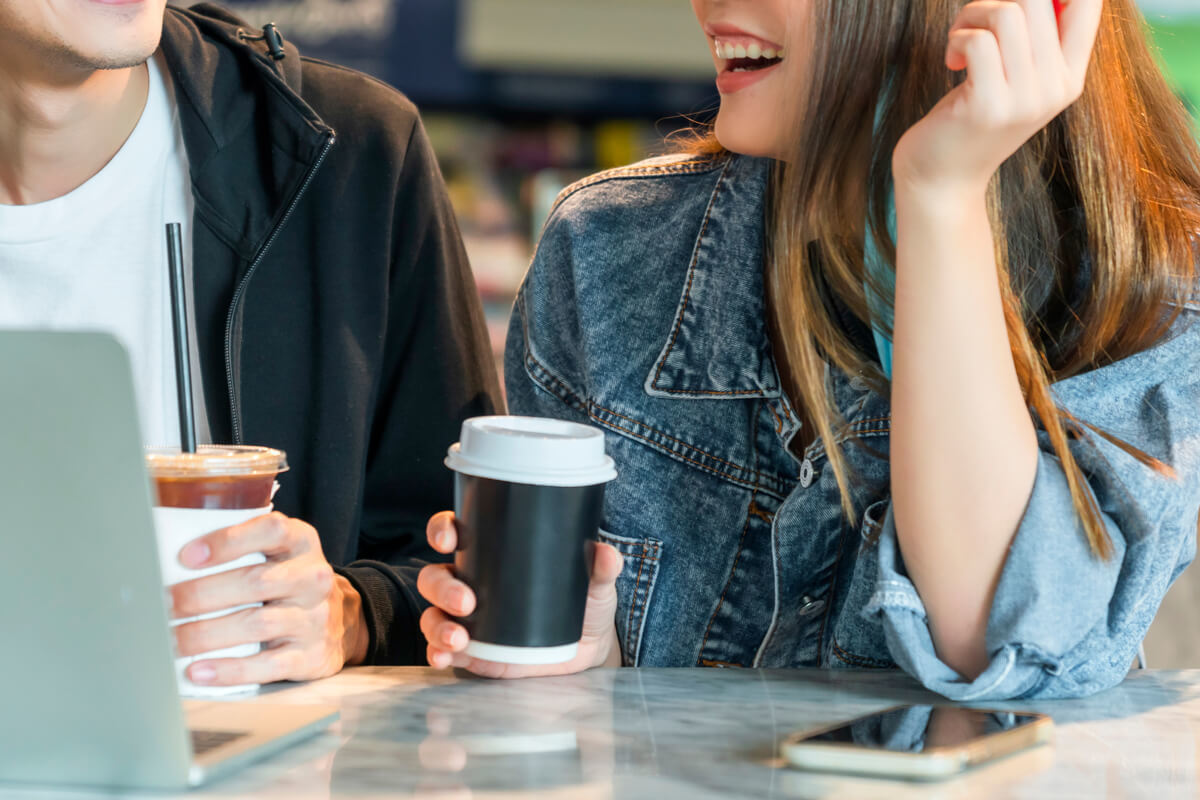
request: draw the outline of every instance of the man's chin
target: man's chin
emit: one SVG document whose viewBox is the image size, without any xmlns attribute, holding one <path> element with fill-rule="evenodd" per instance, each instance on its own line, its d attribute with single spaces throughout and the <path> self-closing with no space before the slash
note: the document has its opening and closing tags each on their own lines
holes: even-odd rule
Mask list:
<svg viewBox="0 0 1200 800">
<path fill-rule="evenodd" d="M 88 71 L 117 70 L 139 66 L 147 62 L 157 49 L 159 43 L 155 42 L 151 45 L 143 45 L 120 50 L 115 50 L 110 48 L 91 51 L 72 50 L 67 57 L 75 67 Z"/>
<path fill-rule="evenodd" d="M 146 63 L 153 54 L 153 50 L 148 54 L 141 54 L 134 56 L 116 56 L 93 63 L 92 68 L 96 70 L 117 70 L 140 66 Z"/>
</svg>

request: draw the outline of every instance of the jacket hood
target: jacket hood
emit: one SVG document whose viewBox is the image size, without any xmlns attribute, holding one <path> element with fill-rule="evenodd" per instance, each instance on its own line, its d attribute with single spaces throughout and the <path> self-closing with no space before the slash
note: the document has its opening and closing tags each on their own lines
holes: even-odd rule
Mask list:
<svg viewBox="0 0 1200 800">
<path fill-rule="evenodd" d="M 196 214 L 246 261 L 254 259 L 334 132 L 300 96 L 302 65 L 299 51 L 285 39 L 282 58 L 272 58 L 261 30 L 254 29 L 227 11 L 205 3 L 186 10 L 167 7 L 161 46 L 174 86 L 196 203 Z"/>
</svg>

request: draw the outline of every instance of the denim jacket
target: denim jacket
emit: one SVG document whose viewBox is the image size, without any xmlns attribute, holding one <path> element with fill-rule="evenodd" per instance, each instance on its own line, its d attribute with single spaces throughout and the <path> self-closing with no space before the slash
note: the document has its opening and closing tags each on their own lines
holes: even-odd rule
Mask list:
<svg viewBox="0 0 1200 800">
<path fill-rule="evenodd" d="M 602 538 L 625 555 L 616 625 L 627 666 L 901 668 L 935 691 L 959 701 L 1083 696 L 1121 682 L 1165 592 L 1194 556 L 1200 493 L 1200 329 L 1189 306 L 1163 341 L 1148 351 L 1055 385 L 1056 397 L 1072 413 L 1169 463 L 1179 479 L 1163 477 L 1101 438 L 1086 434 L 1072 443 L 1114 542 L 1113 558 L 1093 557 L 1074 512 L 1066 480 L 1043 431 L 1035 486 L 996 590 L 986 636 L 991 663 L 977 679 L 968 682 L 935 654 L 924 606 L 905 570 L 896 536 L 889 493 L 889 402 L 858 378 L 830 368 L 827 386 L 860 443 L 846 446 L 859 525 L 848 524 L 823 440 L 817 439 L 798 457 L 787 446 L 802 425 L 781 386 L 765 323 L 763 271 L 764 209 L 769 163 L 745 157 L 667 157 L 596 175 L 567 189 L 558 200 L 517 300 L 505 359 L 511 412 L 591 423 L 603 430 L 620 475 L 607 491 Z"/>
</svg>

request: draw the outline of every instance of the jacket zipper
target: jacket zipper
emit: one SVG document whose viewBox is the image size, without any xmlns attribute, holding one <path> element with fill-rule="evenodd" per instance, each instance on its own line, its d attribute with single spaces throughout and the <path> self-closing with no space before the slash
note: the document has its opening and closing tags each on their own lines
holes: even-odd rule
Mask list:
<svg viewBox="0 0 1200 800">
<path fill-rule="evenodd" d="M 243 301 L 249 283 L 260 264 L 281 230 L 287 223 L 318 171 L 336 140 L 336 134 L 331 132 L 327 138 L 321 151 L 307 173 L 299 189 L 294 196 L 283 216 L 273 229 L 253 260 L 234 293 L 227 316 L 225 336 L 225 361 L 228 397 L 230 405 L 232 426 L 233 444 L 242 444 L 243 433 L 237 392 L 235 388 L 232 355 L 234 322 L 239 308 Z"/>
</svg>

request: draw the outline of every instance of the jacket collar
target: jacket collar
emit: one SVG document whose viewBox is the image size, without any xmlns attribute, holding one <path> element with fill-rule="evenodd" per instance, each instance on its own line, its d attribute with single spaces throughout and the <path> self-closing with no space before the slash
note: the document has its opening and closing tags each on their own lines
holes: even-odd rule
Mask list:
<svg viewBox="0 0 1200 800">
<path fill-rule="evenodd" d="M 704 214 L 673 325 L 661 353 L 644 385 L 648 395 L 659 397 L 703 399 L 777 398 L 781 393 L 779 377 L 771 355 L 767 328 L 763 270 L 765 206 L 771 168 L 769 160 L 729 155 L 720 172 Z"/>
<path fill-rule="evenodd" d="M 175 86 L 183 136 L 188 155 L 197 215 L 246 262 L 259 252 L 333 132 L 300 96 L 301 65 L 298 51 L 286 41 L 284 59 L 271 59 L 258 33 L 217 7 L 201 5 L 187 11 L 168 6 L 161 46 Z"/>
</svg>

